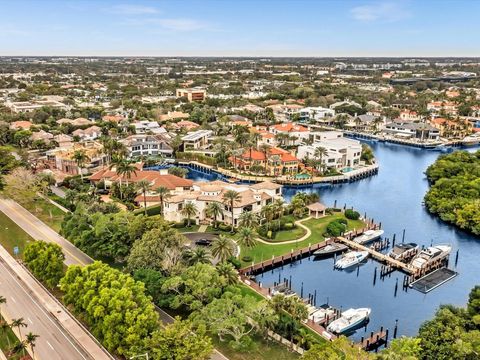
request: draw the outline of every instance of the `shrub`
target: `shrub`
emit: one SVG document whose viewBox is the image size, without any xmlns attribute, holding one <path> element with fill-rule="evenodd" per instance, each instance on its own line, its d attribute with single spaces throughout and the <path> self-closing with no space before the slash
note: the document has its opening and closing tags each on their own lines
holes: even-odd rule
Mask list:
<svg viewBox="0 0 480 360">
<path fill-rule="evenodd" d="M 220 223 L 218 227 L 220 229 L 218 230 L 225 231 L 229 231 L 231 230 L 231 226 L 223 223 Z"/>
<path fill-rule="evenodd" d="M 333 220 L 341 224 L 346 225 L 348 224 L 348 221 L 346 219 L 340 218 L 341 219 Z"/>
<path fill-rule="evenodd" d="M 240 269 L 241 267 L 241 262 L 235 257 L 233 256 L 229 258 L 228 257 L 227 262 L 228 262 L 232 264 L 236 269 Z"/>
<path fill-rule="evenodd" d="M 341 234 L 345 232 L 346 228 L 346 225 L 336 220 L 331 222 L 327 225 L 326 232 L 328 235 L 336 237 L 341 236 Z"/>
<path fill-rule="evenodd" d="M 292 223 L 287 223 L 284 225 L 284 229 L 286 230 L 290 230 L 294 228 L 294 224 Z"/>
<path fill-rule="evenodd" d="M 345 209 L 345 216 L 347 219 L 354 220 L 358 220 L 360 217 L 360 213 L 356 211 L 351 209 L 347 209 L 346 211 Z"/>
<path fill-rule="evenodd" d="M 248 256 L 243 256 L 242 259 L 244 262 L 250 262 L 252 261 L 252 257 Z"/>
<path fill-rule="evenodd" d="M 267 237 L 270 239 L 272 239 L 272 235 L 273 235 L 271 230 L 270 229 L 267 233 Z"/>
</svg>

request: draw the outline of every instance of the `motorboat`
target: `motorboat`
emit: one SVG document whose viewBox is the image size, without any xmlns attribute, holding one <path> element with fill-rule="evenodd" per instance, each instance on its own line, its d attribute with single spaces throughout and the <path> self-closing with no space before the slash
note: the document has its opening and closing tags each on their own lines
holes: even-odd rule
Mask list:
<svg viewBox="0 0 480 360">
<path fill-rule="evenodd" d="M 418 251 L 419 247 L 416 243 L 400 243 L 402 244 L 395 245 L 391 251 L 387 254 L 392 258 L 398 260 L 407 259 L 405 258 L 410 258 L 415 255 Z"/>
<path fill-rule="evenodd" d="M 336 310 L 332 307 L 327 304 L 323 304 L 325 305 L 322 305 L 314 311 L 309 314 L 308 319 L 311 320 L 316 323 L 328 318 L 332 318 L 336 312 Z"/>
<path fill-rule="evenodd" d="M 314 257 L 326 257 L 331 256 L 337 253 L 343 252 L 347 250 L 348 250 L 348 246 L 344 244 L 334 242 L 334 243 L 329 244 L 313 252 Z"/>
<path fill-rule="evenodd" d="M 474 133 L 476 134 L 469 135 L 465 137 L 462 141 L 462 145 L 467 146 L 474 146 L 479 144 L 480 142 L 480 133 Z"/>
<path fill-rule="evenodd" d="M 371 308 L 361 308 L 355 309 L 351 308 L 343 312 L 340 318 L 334 321 L 328 325 L 327 330 L 334 333 L 339 334 L 345 333 L 356 328 L 361 325 L 367 320 L 368 320 L 371 312 Z"/>
<path fill-rule="evenodd" d="M 354 241 L 361 244 L 365 244 L 376 240 L 381 237 L 384 233 L 384 230 L 379 229 L 377 230 L 367 230 L 361 235 L 354 238 L 353 241 Z"/>
<path fill-rule="evenodd" d="M 358 264 L 362 261 L 368 257 L 369 253 L 368 251 L 352 251 L 347 253 L 340 259 L 335 262 L 335 268 L 341 269 L 345 269 L 353 266 Z"/>
<path fill-rule="evenodd" d="M 420 253 L 413 258 L 410 264 L 417 269 L 422 269 L 424 268 L 436 260 L 444 258 L 449 255 L 452 249 L 451 245 L 445 244 L 447 245 L 437 245 L 428 247 L 420 251 Z"/>
</svg>

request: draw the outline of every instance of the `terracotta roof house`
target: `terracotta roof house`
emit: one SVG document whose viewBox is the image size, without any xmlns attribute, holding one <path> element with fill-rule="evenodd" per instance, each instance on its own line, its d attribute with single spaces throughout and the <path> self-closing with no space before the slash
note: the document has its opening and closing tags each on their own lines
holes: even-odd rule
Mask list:
<svg viewBox="0 0 480 360">
<path fill-rule="evenodd" d="M 34 125 L 29 121 L 16 121 L 11 123 L 10 124 L 10 128 L 14 130 L 28 130 Z"/>
<path fill-rule="evenodd" d="M 211 182 L 194 182 L 192 192 L 185 192 L 168 198 L 164 200 L 164 215 L 166 220 L 178 222 L 183 221 L 184 217 L 181 212 L 186 203 L 193 203 L 198 210 L 192 220 L 197 223 L 209 223 L 214 220 L 208 215 L 207 208 L 209 203 L 214 202 L 220 203 L 223 207 L 223 213 L 219 216 L 217 220 L 228 224 L 238 225 L 239 219 L 243 212 L 248 212 L 259 213 L 263 207 L 271 203 L 276 199 L 281 199 L 281 185 L 273 184 L 268 182 L 255 184 L 250 186 L 245 184 L 239 185 L 216 180 Z M 223 196 L 229 190 L 233 190 L 239 193 L 239 200 L 234 202 L 232 219 L 232 212 L 228 203 L 224 201 Z"/>
<path fill-rule="evenodd" d="M 167 114 L 163 114 L 159 116 L 159 121 L 169 121 L 181 119 L 185 119 L 189 118 L 190 115 L 187 113 L 185 113 L 177 111 L 168 111 L 168 113 Z"/>
<path fill-rule="evenodd" d="M 188 131 L 193 130 L 199 127 L 200 127 L 200 125 L 194 122 L 186 120 L 183 120 L 171 125 L 178 128 L 179 129 L 185 129 Z"/>
<path fill-rule="evenodd" d="M 266 167 L 267 174 L 276 176 L 284 174 L 292 174 L 297 172 L 300 165 L 301 161 L 289 152 L 283 149 L 272 147 L 267 153 L 267 158 L 265 157 L 265 153 L 256 149 L 248 150 L 238 157 L 229 156 L 229 161 L 233 163 L 236 168 L 247 171 L 254 165 L 260 166 L 264 168 Z"/>
<path fill-rule="evenodd" d="M 43 130 L 40 130 L 40 131 L 32 133 L 31 137 L 30 137 L 32 141 L 35 141 L 42 140 L 48 143 L 49 142 L 54 138 L 54 135 L 50 133 Z"/>
</svg>

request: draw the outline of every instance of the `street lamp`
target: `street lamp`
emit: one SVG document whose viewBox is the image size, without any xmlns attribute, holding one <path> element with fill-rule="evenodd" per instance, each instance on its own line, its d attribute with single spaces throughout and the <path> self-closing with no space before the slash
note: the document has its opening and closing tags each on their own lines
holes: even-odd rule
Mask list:
<svg viewBox="0 0 480 360">
<path fill-rule="evenodd" d="M 130 356 L 130 360 L 141 357 L 145 357 L 146 360 L 149 360 L 149 356 L 148 352 L 144 354 L 135 355 L 131 357 Z"/>
</svg>

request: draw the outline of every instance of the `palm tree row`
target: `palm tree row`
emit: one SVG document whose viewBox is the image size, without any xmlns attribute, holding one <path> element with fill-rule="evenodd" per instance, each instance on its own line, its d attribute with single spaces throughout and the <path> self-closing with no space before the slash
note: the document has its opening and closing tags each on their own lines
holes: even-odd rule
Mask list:
<svg viewBox="0 0 480 360">
<path fill-rule="evenodd" d="M 16 328 L 18 332 L 19 336 L 18 335 L 19 340 L 14 346 L 10 353 L 14 354 L 18 354 L 21 352 L 25 357 L 25 350 L 30 348 L 33 360 L 35 359 L 34 348 L 36 344 L 36 339 L 40 336 L 34 334 L 30 332 L 25 335 L 25 340 L 22 340 L 21 327 L 27 327 L 27 325 L 23 318 L 13 319 L 10 324 L 2 318 L 0 317 L 1 322 L 0 323 L 1 329 L 4 335 L 7 339 L 9 349 L 11 347 L 10 338 L 7 334 L 9 330 Z M 6 304 L 6 298 L 0 295 L 0 314 L 1 312 L 1 306 Z"/>
</svg>

